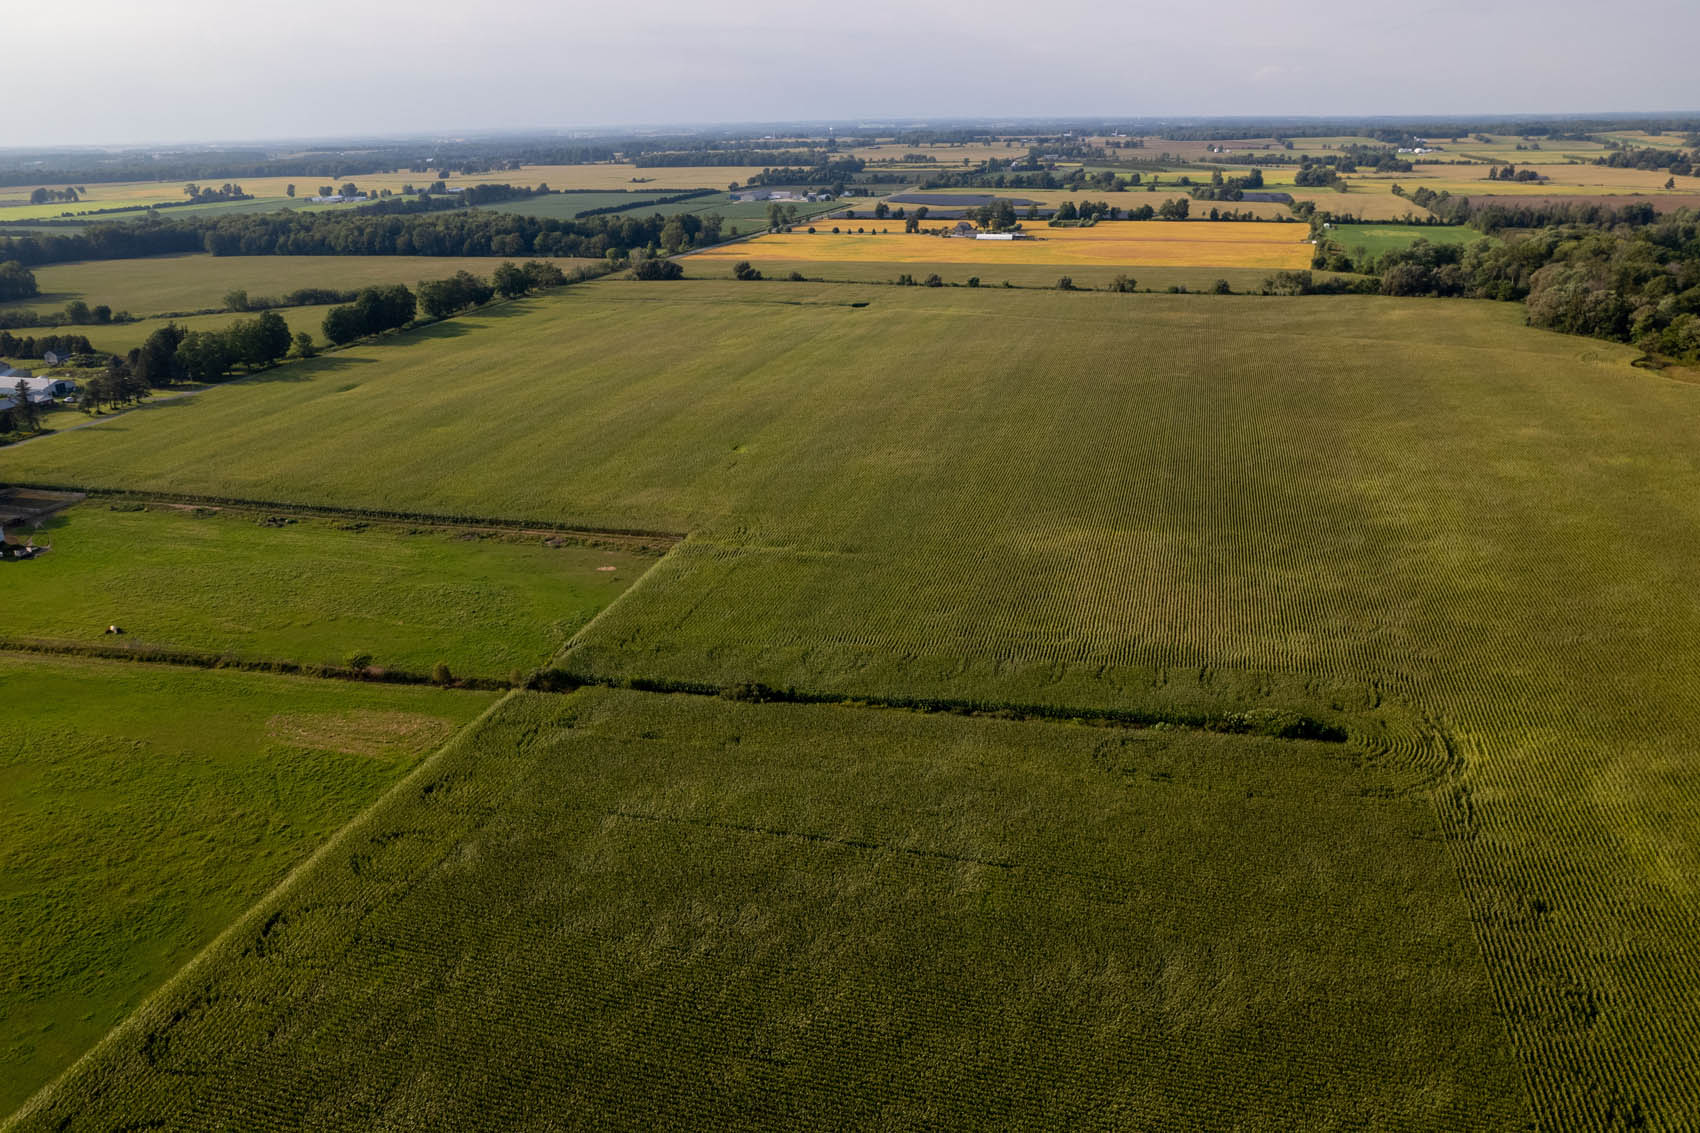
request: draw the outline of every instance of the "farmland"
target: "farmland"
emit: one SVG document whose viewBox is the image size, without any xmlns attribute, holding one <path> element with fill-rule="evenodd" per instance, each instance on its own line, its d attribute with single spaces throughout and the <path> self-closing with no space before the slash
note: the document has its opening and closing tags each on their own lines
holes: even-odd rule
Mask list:
<svg viewBox="0 0 1700 1133">
<path fill-rule="evenodd" d="M 1547 1127 L 1601 1129 L 1631 1110 L 1662 1130 L 1700 1122 L 1690 1004 L 1700 996 L 1692 750 L 1700 727 L 1690 713 L 1700 622 L 1686 583 L 1699 529 L 1694 386 L 1630 366 L 1632 349 L 1528 329 L 1513 305 L 1347 297 L 1164 296 L 710 281 L 657 284 L 604 280 L 463 319 L 465 334 L 416 333 L 287 368 L 292 381 L 244 383 L 0 453 L 0 478 L 673 531 L 690 536 L 571 642 L 556 664 L 585 680 L 788 687 L 838 696 L 1128 712 L 1184 721 L 1259 708 L 1304 713 L 1344 729 L 1364 762 L 1415 774 L 1434 813 L 1533 1112 Z M 712 979 L 722 997 L 703 1010 L 723 1024 L 757 1009 Z M 230 987 L 260 988 L 264 978 L 224 954 Z M 919 789 L 905 820 L 927 829 L 936 812 Z M 647 1039 L 689 1049 L 674 1016 Z M 119 1077 L 146 1098 L 152 1073 L 130 1067 Z M 374 1075 L 413 1074 L 365 1048 Z M 500 394 L 540 371 L 521 408 Z M 447 1011 L 440 1051 L 464 1049 Z M 638 326 L 690 327 L 690 335 L 633 335 Z M 234 1040 L 215 1020 L 199 1042 Z M 310 1053 L 285 1044 L 267 1067 Z M 800 1106 L 806 1086 L 774 1086 Z M 357 410 L 339 388 L 360 380 Z M 1152 225 L 1204 233 L 1227 225 Z M 412 1018 L 397 1000 L 382 1018 Z"/>
<path fill-rule="evenodd" d="M 519 1126 L 538 1113 L 615 1128 L 1176 1126 L 1509 1128 L 1526 1118 L 1525 1102 L 1431 812 L 1402 771 L 1362 765 L 1339 746 L 1180 733 L 1164 735 L 589 690 L 564 698 L 520 694 L 391 793 L 15 1124 L 20 1130 L 105 1128 L 118 1118 L 193 1128 L 291 1128 L 302 1120 L 355 1129 L 424 1122 L 439 1130 Z M 1229 1074 L 1244 1090 L 1211 1088 Z"/>
<path fill-rule="evenodd" d="M 0 1111 L 8 1111 L 69 1064 L 324 840 L 492 701 L 491 694 L 330 683 L 238 673 L 204 673 L 97 661 L 0 654 L 0 688 L 15 707 L 0 768 L 0 808 L 6 816 L 0 856 Z"/>
<path fill-rule="evenodd" d="M 1032 226 L 1034 239 L 1010 242 L 984 241 L 902 233 L 903 221 L 895 222 L 896 233 L 836 234 L 826 231 L 765 234 L 748 243 L 711 247 L 690 257 L 686 265 L 760 257 L 780 259 L 893 264 L 936 262 L 983 265 L 993 272 L 1000 265 L 1134 265 L 1280 269 L 1308 267 L 1312 252 L 1305 225 L 1256 222 L 1109 222 L 1082 228 Z M 892 221 L 832 221 L 841 226 L 891 228 Z"/>
<path fill-rule="evenodd" d="M 655 560 L 615 546 L 560 545 L 560 536 L 384 524 L 260 511 L 160 506 L 144 511 L 115 511 L 97 501 L 58 514 L 33 536 L 55 547 L 51 555 L 7 576 L 16 605 L 6 623 L 6 636 L 82 645 L 109 643 L 104 631 L 112 623 L 124 627 L 126 648 L 192 651 L 250 660 L 343 666 L 350 655 L 366 654 L 375 667 L 425 675 L 442 661 L 457 675 L 499 680 L 542 664 Z"/>
<path fill-rule="evenodd" d="M 0 305 L 0 311 L 24 309 L 51 312 L 76 299 L 143 317 L 224 307 L 227 292 L 244 289 L 254 298 L 278 298 L 302 287 L 353 290 L 367 286 L 443 278 L 463 269 L 487 277 L 501 259 L 488 257 L 362 256 L 212 256 L 203 254 L 55 264 L 34 269 L 41 296 Z M 557 265 L 567 272 L 587 261 L 558 258 Z"/>
</svg>

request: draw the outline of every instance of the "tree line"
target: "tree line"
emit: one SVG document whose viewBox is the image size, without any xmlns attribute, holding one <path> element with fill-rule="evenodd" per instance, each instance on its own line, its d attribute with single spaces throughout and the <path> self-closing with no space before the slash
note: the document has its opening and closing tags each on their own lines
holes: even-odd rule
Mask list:
<svg viewBox="0 0 1700 1133">
<path fill-rule="evenodd" d="M 441 212 L 417 211 L 412 201 L 396 199 L 400 212 L 282 213 L 156 218 L 140 225 L 97 225 L 79 234 L 38 234 L 0 238 L 0 261 L 14 260 L 28 267 L 75 260 L 131 258 L 202 250 L 215 255 L 414 255 L 473 257 L 622 257 L 635 250 L 654 250 L 671 254 L 721 241 L 721 219 L 715 215 L 641 216 L 628 213 L 568 219 L 532 217 L 453 207 Z M 372 209 L 383 209 L 393 202 L 381 202 Z"/>
<path fill-rule="evenodd" d="M 34 359 L 43 357 L 48 351 L 63 356 L 93 353 L 93 349 L 85 336 L 72 334 L 62 335 L 55 334 L 19 337 L 0 329 L 0 357 Z"/>
</svg>

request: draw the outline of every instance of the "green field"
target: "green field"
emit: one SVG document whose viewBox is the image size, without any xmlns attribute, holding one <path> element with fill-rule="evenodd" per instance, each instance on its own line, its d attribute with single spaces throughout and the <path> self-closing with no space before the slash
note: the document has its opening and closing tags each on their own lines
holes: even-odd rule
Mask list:
<svg viewBox="0 0 1700 1133">
<path fill-rule="evenodd" d="M 520 694 L 390 796 L 140 1014 L 15 1127 L 67 1131 L 128 1127 L 282 1129 L 1129 1128 L 1516 1128 L 1528 1112 L 1431 809 L 1406 776 L 1333 745 L 1010 723 L 589 690 L 567 698 Z"/>
<path fill-rule="evenodd" d="M 1391 225 L 1334 225 L 1327 234 L 1355 259 L 1364 254 L 1375 258 L 1391 251 L 1404 250 L 1421 239 L 1435 245 L 1469 244 L 1486 238 L 1476 229 L 1458 226 Z"/>
<path fill-rule="evenodd" d="M 403 283 L 411 287 L 420 280 L 444 278 L 464 269 L 486 278 L 503 260 L 487 257 L 361 256 L 233 256 L 189 255 L 48 265 L 34 269 L 41 296 L 0 305 L 0 310 L 58 311 L 75 298 L 140 317 L 224 307 L 228 291 L 244 289 L 253 297 L 279 298 L 300 288 L 329 288 L 346 291 L 372 285 Z M 563 259 L 553 261 L 566 272 L 591 261 Z M 111 329 L 75 328 L 79 333 L 109 335 Z"/>
<path fill-rule="evenodd" d="M 70 643 L 182 649 L 241 658 L 342 666 L 351 654 L 368 654 L 376 667 L 428 675 L 439 660 L 458 676 L 500 679 L 538 667 L 654 562 L 654 558 L 611 547 L 547 544 L 552 536 L 396 525 L 157 505 L 145 512 L 115 512 L 94 501 L 54 516 L 33 538 L 52 547 L 52 554 L 7 570 L 9 604 L 4 636 Z M 103 632 L 114 623 L 126 630 L 120 643 Z M 143 413 L 176 411 L 164 406 Z"/>
<path fill-rule="evenodd" d="M 653 210 L 641 207 L 673 194 L 657 193 L 609 191 L 594 192 L 553 193 L 548 195 L 501 202 L 481 207 L 491 211 L 545 218 L 569 220 L 588 210 L 628 205 L 630 209 L 646 215 Z"/>
<path fill-rule="evenodd" d="M 0 653 L 0 692 L 10 707 L 0 778 L 0 1114 L 10 1111 L 87 1049 L 325 839 L 492 701 L 491 694 L 341 683 Z"/>
<path fill-rule="evenodd" d="M 1348 729 L 1355 772 L 1411 775 L 1424 785 L 1493 997 L 1537 1122 L 1549 1130 L 1700 1126 L 1700 910 L 1699 791 L 1700 608 L 1690 596 L 1700 545 L 1700 387 L 1630 366 L 1633 349 L 1529 329 L 1515 304 L 1348 297 L 1169 296 L 712 281 L 647 284 L 609 279 L 516 303 L 0 453 L 0 479 L 683 532 L 690 536 L 573 641 L 558 663 L 597 681 L 775 687 L 828 695 L 1191 716 L 1257 707 L 1302 710 Z M 836 1083 L 815 1047 L 754 1026 L 806 1000 L 763 1000 L 719 963 L 723 926 L 746 924 L 777 972 L 807 980 L 788 920 L 868 902 L 871 921 L 829 920 L 819 1019 L 875 990 L 869 1025 L 903 1016 L 907 950 L 855 960 L 859 928 L 941 916 L 953 889 L 916 908 L 869 886 L 838 895 L 830 868 L 761 858 L 756 895 L 744 873 L 644 858 L 644 840 L 592 844 L 562 825 L 563 860 L 538 853 L 532 910 L 487 941 L 489 918 L 419 917 L 484 893 L 483 856 L 528 866 L 524 838 L 497 822 L 552 795 L 497 760 L 575 743 L 562 724 L 526 717 L 456 784 L 475 809 L 447 823 L 440 852 L 395 849 L 411 897 L 393 902 L 328 865 L 311 881 L 373 902 L 375 922 L 417 946 L 340 951 L 339 909 L 310 896 L 272 976 L 233 946 L 109 1047 L 114 1114 L 178 1090 L 202 1090 L 211 1127 L 260 1082 L 330 1091 L 323 1125 L 452 1124 L 482 1105 L 519 1125 L 517 1082 L 584 1083 L 584 1114 L 609 1101 L 618 1070 L 584 1069 L 604 1049 L 628 1068 L 632 1107 L 760 1096 L 779 1127 Z M 1004 1017 L 952 1000 L 914 1007 L 947 1037 L 963 1026 L 1022 1047 L 982 1049 L 1018 1080 L 1030 1068 L 1012 1049 L 1078 1052 L 1035 1073 L 1053 1089 L 1101 1103 L 1100 1124 L 1139 1124 L 1140 1105 L 1217 1104 L 1197 1125 L 1302 1128 L 1519 1124 L 1515 1087 L 1456 1093 L 1412 1086 L 1367 1053 L 1316 1059 L 1315 1110 L 1271 1108 L 1286 1071 L 1265 1062 L 1192 1061 L 1116 1110 L 1123 1082 L 1055 1031 L 1043 998 Z M 861 839 L 862 795 L 822 793 L 822 824 L 799 828 L 761 768 L 707 783 L 703 753 L 689 749 L 639 789 L 762 825 Z M 890 1125 L 952 1125 L 951 1095 L 882 1085 L 928 1066 L 929 1036 L 906 1072 L 873 1049 L 847 1098 L 892 1105 Z M 1175 984 L 1179 1017 L 1231 1015 L 1211 989 L 1242 987 L 1241 1010 L 1254 1011 L 1271 961 L 1252 937 L 1224 937 L 1229 975 Z M 1422 1053 L 1421 1064 L 1496 1066 L 1478 1024 L 1470 955 L 1409 962 L 1446 987 L 1460 1062 Z M 1345 910 L 1270 936 L 1338 944 L 1342 974 L 1413 935 Z M 137 1063 L 176 1006 L 195 1004 L 179 1033 L 190 1051 L 243 1050 L 204 1082 Z M 977 969 L 954 942 L 951 988 L 1041 987 L 1078 1006 L 1082 988 L 1042 968 Z M 920 838 L 966 818 L 919 756 L 899 811 Z M 710 1090 L 646 1084 L 753 1034 L 762 1042 Z M 1191 895 L 1239 866 L 1169 873 L 1154 908 L 1196 938 Z M 1278 1001 L 1283 1030 L 1213 1048 L 1249 1060 L 1335 1025 Z M 311 1012 L 261 1048 L 227 1002 L 287 1003 Z M 540 980 L 550 1028 L 501 1010 L 470 1034 L 464 1003 L 505 1004 Z M 1382 909 L 1428 884 L 1404 878 L 1329 891 Z M 1330 1076 L 1384 1082 L 1408 1101 L 1330 1102 Z M 612 839 L 630 802 L 611 773 L 589 814 Z M 1087 851 L 1132 833 L 1081 819 L 1077 870 L 1106 872 Z M 1047 941 L 1049 911 L 993 900 L 995 911 Z M 1326 825 L 1317 791 L 1308 805 L 1337 855 L 1371 835 Z M 654 956 L 700 956 L 706 979 L 679 985 Z M 1067 922 L 1076 937 L 1118 931 L 1111 916 L 1079 910 Z M 598 895 L 596 873 L 627 879 L 634 911 Z M 349 959 L 335 983 L 307 985 L 324 950 Z M 828 745 L 836 724 L 784 745 L 794 761 Z M 651 722 L 659 757 L 697 737 Z M 999 1094 L 1007 1128 L 1039 1103 Z M 470 1049 L 499 1049 L 503 1066 L 454 1062 Z M 1256 841 L 1258 864 L 1277 869 L 1286 845 Z M 51 1115 L 76 1116 L 83 1095 L 67 1088 Z M 409 1045 L 378 1041 L 417 1026 L 433 1037 Z M 1017 741 L 1030 759 L 1073 741 Z M 491 867 L 505 884 L 527 885 L 527 869 Z M 983 777 L 1018 766 L 1002 755 L 979 764 Z M 778 878 L 821 901 L 793 905 Z M 536 774 L 574 775 L 571 756 Z M 917 1031 L 877 1035 L 895 1051 Z M 680 1019 L 681 985 L 699 996 Z"/>
</svg>

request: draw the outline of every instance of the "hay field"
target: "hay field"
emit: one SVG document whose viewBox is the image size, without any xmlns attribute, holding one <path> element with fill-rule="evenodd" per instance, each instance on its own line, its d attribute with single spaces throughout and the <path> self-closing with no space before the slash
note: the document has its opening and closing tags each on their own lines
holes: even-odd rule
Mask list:
<svg viewBox="0 0 1700 1133">
<path fill-rule="evenodd" d="M 16 1123 L 18 1131 L 104 1129 L 118 1121 L 282 1131 L 310 1113 L 319 1126 L 469 1130 L 584 1124 L 603 1129 L 1329 1128 L 1339 1125 L 1496 1131 L 1525 1123 L 1528 1114 L 1431 811 L 1398 770 L 1361 768 L 1339 745 L 1094 729 L 585 689 L 567 698 L 519 694 L 367 816 L 309 872 L 258 909 L 199 966 Z"/>
<path fill-rule="evenodd" d="M 12 716 L 0 765 L 0 873 L 6 881 L 0 908 L 0 1120 L 81 1055 L 324 840 L 494 700 L 493 694 L 326 682 L 237 672 L 206 672 L 80 659 L 0 653 L 0 690 L 26 710 Z"/>
<path fill-rule="evenodd" d="M 1306 225 L 1254 222 L 1107 222 L 1084 228 L 1031 227 L 1036 239 L 1009 242 L 983 241 L 903 233 L 901 220 L 895 232 L 863 235 L 831 234 L 828 221 L 820 221 L 813 236 L 804 231 L 764 234 L 751 241 L 713 247 L 686 257 L 687 271 L 699 263 L 730 262 L 760 256 L 778 259 L 896 263 L 944 262 L 981 265 L 994 272 L 998 265 L 1132 265 L 1263 268 L 1301 268 L 1309 265 L 1312 252 Z M 836 224 L 891 226 L 891 222 L 849 220 Z"/>
<path fill-rule="evenodd" d="M 676 530 L 691 535 L 573 642 L 560 663 L 582 676 L 731 687 L 748 682 L 835 693 L 1190 715 L 1253 708 L 1303 710 L 1348 730 L 1360 771 L 1410 770 L 1425 784 L 1536 1119 L 1549 1128 L 1607 1130 L 1628 1112 L 1665 1131 L 1700 1125 L 1700 1062 L 1692 1005 L 1700 996 L 1700 912 L 1696 912 L 1700 617 L 1689 582 L 1700 547 L 1700 387 L 1632 367 L 1633 350 L 1527 329 L 1516 305 L 1365 297 L 1188 297 L 770 283 L 602 281 L 464 320 L 459 336 L 423 332 L 294 367 L 295 381 L 244 384 L 0 453 L 0 477 Z M 1177 1004 L 1208 1005 L 1211 980 L 1178 979 Z M 1193 883 L 1163 889 L 1165 907 L 1184 908 Z M 354 405 L 338 389 L 361 370 L 366 394 Z M 380 996 L 393 989 L 377 970 L 356 967 Z M 1397 934 L 1356 937 L 1376 956 Z M 536 720 L 538 743 L 571 742 Z M 470 789 L 501 792 L 499 774 Z M 286 1046 L 276 1066 L 303 1065 Z"/>
<path fill-rule="evenodd" d="M 251 297 L 280 297 L 296 289 L 314 287 L 344 290 L 400 282 L 410 286 L 423 279 L 439 279 L 463 269 L 487 278 L 503 260 L 497 257 L 349 256 L 216 256 L 198 254 L 46 265 L 33 269 L 42 295 L 0 305 L 0 310 L 58 311 L 75 298 L 142 317 L 225 306 L 225 295 L 234 288 L 248 291 Z M 559 259 L 552 261 L 565 271 L 597 261 Z"/>
</svg>

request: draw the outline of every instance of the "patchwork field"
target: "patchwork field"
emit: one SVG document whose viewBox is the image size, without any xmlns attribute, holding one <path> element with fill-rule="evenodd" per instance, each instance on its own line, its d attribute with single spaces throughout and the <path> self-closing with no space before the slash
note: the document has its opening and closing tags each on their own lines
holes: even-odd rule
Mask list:
<svg viewBox="0 0 1700 1133">
<path fill-rule="evenodd" d="M 0 453 L 0 478 L 689 532 L 688 538 L 568 644 L 556 664 L 585 680 L 976 705 L 986 711 L 1114 712 L 1217 725 L 1301 713 L 1347 731 L 1345 780 L 1322 775 L 1267 842 L 1243 805 L 1336 757 L 1295 744 L 1266 783 L 1239 779 L 1256 755 L 1161 770 L 1170 784 L 1208 783 L 1215 810 L 1172 839 L 1173 800 L 1151 795 L 1148 823 L 1100 817 L 1098 787 L 1051 796 L 998 751 L 967 761 L 989 809 L 955 804 L 956 763 L 905 758 L 902 738 L 869 744 L 893 764 L 827 760 L 844 785 L 764 773 L 832 755 L 835 731 L 887 726 L 1037 729 L 1013 745 L 1031 761 L 1120 733 L 874 712 L 666 698 L 667 710 L 754 713 L 752 726 L 677 725 L 630 700 L 630 721 L 596 732 L 606 693 L 509 702 L 515 713 L 369 819 L 348 846 L 267 906 L 30 1116 L 32 1129 L 100 1107 L 145 1116 L 192 1090 L 210 1128 L 263 1081 L 335 1124 L 522 1122 L 502 1067 L 464 1062 L 473 1011 L 583 1112 L 635 1113 L 604 1082 L 659 1083 L 660 1066 L 717 1067 L 716 1089 L 639 1088 L 649 1125 L 659 1104 L 740 1107 L 676 1115 L 698 1126 L 752 1111 L 795 1126 L 825 1090 L 871 1105 L 819 1052 L 851 1050 L 857 1082 L 893 1081 L 891 1123 L 946 1125 L 969 1089 L 1008 1127 L 1038 1123 L 1042 1103 L 1103 1102 L 1078 1123 L 1127 1124 L 1163 1105 L 1241 1104 L 1199 1124 L 1310 1128 L 1525 1123 L 1487 1035 L 1502 1028 L 1537 1122 L 1553 1130 L 1700 1125 L 1700 932 L 1695 699 L 1700 627 L 1688 566 L 1700 553 L 1700 387 L 1630 366 L 1631 349 L 1530 330 L 1515 305 L 1348 297 L 1160 296 L 813 284 L 604 280 L 335 356 Z M 1043 847 L 1075 872 L 1045 881 L 1066 923 L 1012 889 L 986 896 L 987 923 L 956 903 L 985 889 L 847 872 L 834 839 L 1023 863 Z M 1225 827 L 1257 848 L 1244 867 L 1162 864 L 1138 876 L 1166 894 L 1143 915 L 1111 917 L 1130 842 L 1169 864 Z M 1481 1007 L 1468 953 L 1447 962 L 1448 919 L 1411 853 L 1448 861 L 1492 992 Z M 1305 928 L 1311 877 L 1370 845 L 1337 906 Z M 1213 918 L 1261 893 L 1281 896 L 1259 920 L 1202 927 L 1188 898 L 1203 891 Z M 1160 964 L 1167 928 L 1217 942 L 1210 966 Z M 1078 946 L 1099 939 L 1140 960 L 1146 999 Z M 1312 999 L 1295 941 L 1351 977 Z M 1387 804 L 1383 823 L 1321 805 L 1338 789 Z M 1229 1067 L 1283 1048 L 1256 1020 L 1283 1017 L 1296 1062 Z M 1385 1084 L 1362 1109 L 1339 1109 L 1336 1080 Z M 1181 234 L 1239 227 L 1298 238 L 1302 225 L 1144 225 Z M 759 731 L 795 711 L 807 735 L 766 747 Z M 1049 1096 L 1021 1092 L 1034 1076 L 977 1073 L 987 1063 L 1040 1068 Z M 913 924 L 918 937 L 852 946 L 870 926 Z M 435 911 L 488 896 L 503 915 L 444 918 Z M 1000 1044 L 950 1062 L 962 1026 Z M 975 960 L 1009 939 L 1040 942 L 991 968 Z M 1400 1071 L 1411 1063 L 1448 1068 L 1431 1090 Z M 984 989 L 1044 988 L 1027 1009 Z M 1165 1065 L 1216 1088 L 1185 1096 Z M 1160 1059 L 1129 1033 L 1159 1034 Z M 900 236 L 842 238 L 892 249 Z M 1066 1028 L 1041 1005 L 1070 1004 Z"/>
<path fill-rule="evenodd" d="M 6 581 L 14 602 L 4 636 L 74 644 L 187 650 L 257 660 L 345 666 L 350 655 L 366 654 L 374 667 L 426 675 L 441 661 L 457 676 L 503 679 L 545 663 L 582 625 L 623 592 L 655 559 L 618 546 L 552 545 L 560 536 L 369 523 L 258 511 L 156 506 L 144 512 L 119 512 L 96 500 L 56 515 L 33 534 L 37 544 L 53 546 L 52 554 L 9 569 Z M 126 631 L 121 641 L 104 634 L 115 623 Z"/>
<path fill-rule="evenodd" d="M 699 264 L 765 257 L 777 259 L 896 264 L 939 262 L 982 265 L 993 271 L 1000 265 L 1134 265 L 1277 269 L 1307 267 L 1313 252 L 1305 225 L 1256 222 L 1108 222 L 1081 228 L 1030 227 L 1035 239 L 1006 242 L 974 240 L 902 233 L 903 221 L 818 221 L 814 235 L 800 230 L 762 235 L 749 242 L 717 246 L 695 253 L 684 261 L 688 271 Z M 891 233 L 832 234 L 829 225 L 896 227 Z"/>
<path fill-rule="evenodd" d="M 324 840 L 494 700 L 492 694 L 377 686 L 0 653 L 0 691 L 14 707 L 0 764 L 0 1010 L 0 1117 L 69 1065 Z"/>
<path fill-rule="evenodd" d="M 1509 1129 L 1527 1119 L 1521 1090 L 1431 811 L 1399 771 L 1366 766 L 1337 746 L 1190 734 L 1137 733 L 590 690 L 566 698 L 519 695 L 391 795 L 20 1120 L 17 1130 L 106 1128 L 118 1120 L 193 1128 L 591 1125 L 603 1128 L 1106 1128 L 1136 1126 Z"/>
<path fill-rule="evenodd" d="M 47 265 L 34 269 L 41 296 L 0 305 L 0 310 L 60 311 L 70 300 L 79 299 L 142 317 L 222 307 L 230 290 L 246 290 L 252 298 L 278 298 L 300 288 L 358 289 L 366 286 L 399 283 L 411 286 L 423 279 L 440 279 L 463 269 L 487 278 L 503 260 L 493 257 L 352 256 L 234 256 L 188 255 Z M 554 259 L 563 271 L 598 261 Z"/>
</svg>

